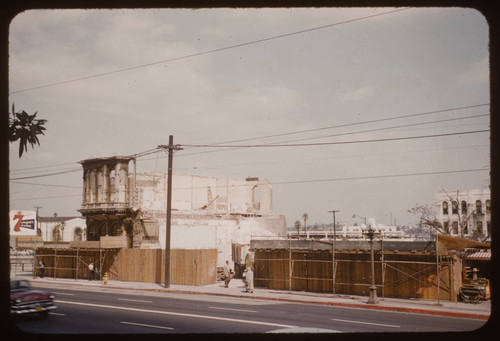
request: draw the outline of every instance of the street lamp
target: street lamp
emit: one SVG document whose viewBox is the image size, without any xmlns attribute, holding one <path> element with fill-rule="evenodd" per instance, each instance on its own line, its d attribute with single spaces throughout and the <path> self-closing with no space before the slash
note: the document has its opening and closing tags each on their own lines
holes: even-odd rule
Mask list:
<svg viewBox="0 0 500 341">
<path fill-rule="evenodd" d="M 380 230 L 376 230 L 374 227 L 375 223 L 375 219 L 371 218 L 368 221 L 368 227 L 364 226 L 363 230 L 363 234 L 368 238 L 370 243 L 371 263 L 371 285 L 369 289 L 370 290 L 370 294 L 369 298 L 367 302 L 369 304 L 378 304 L 379 300 L 377 296 L 377 292 L 375 282 L 374 254 L 373 241 L 375 237 L 381 234 Z"/>
<path fill-rule="evenodd" d="M 362 217 L 356 214 L 354 214 L 353 213 L 352 218 L 356 218 L 357 217 L 364 220 L 365 226 L 367 222 L 367 221 L 366 217 Z"/>
</svg>

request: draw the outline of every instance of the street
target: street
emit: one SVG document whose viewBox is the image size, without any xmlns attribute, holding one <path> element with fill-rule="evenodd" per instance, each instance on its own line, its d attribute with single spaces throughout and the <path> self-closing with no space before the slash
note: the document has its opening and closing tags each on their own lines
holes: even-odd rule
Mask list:
<svg viewBox="0 0 500 341">
<path fill-rule="evenodd" d="M 472 331 L 483 326 L 484 320 L 414 314 L 379 310 L 281 302 L 253 299 L 242 299 L 231 297 L 225 297 L 125 290 L 78 288 L 74 288 L 52 288 L 58 308 L 52 312 L 44 319 L 37 316 L 17 317 L 13 321 L 21 331 L 31 333 L 65 334 L 82 333 L 112 334 L 201 333 L 259 333 L 304 330 L 315 332 L 364 333 L 381 332 L 421 332 Z"/>
</svg>

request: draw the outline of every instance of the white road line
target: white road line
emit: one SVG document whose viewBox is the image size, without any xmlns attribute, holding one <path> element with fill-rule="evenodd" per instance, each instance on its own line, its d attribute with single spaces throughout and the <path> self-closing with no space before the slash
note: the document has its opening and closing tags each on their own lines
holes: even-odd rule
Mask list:
<svg viewBox="0 0 500 341">
<path fill-rule="evenodd" d="M 337 319 L 331 319 L 334 321 L 351 323 L 360 324 L 372 325 L 379 326 L 395 328 L 401 328 L 401 326 L 397 325 L 383 324 L 375 323 L 360 321 L 349 320 Z"/>
<path fill-rule="evenodd" d="M 82 302 L 62 301 L 58 301 L 59 304 L 69 304 L 102 308 L 140 312 L 149 313 L 168 315 L 177 316 L 198 318 L 205 319 L 217 320 L 249 324 L 264 325 L 276 327 L 289 328 L 295 328 L 298 326 L 280 324 L 269 322 L 265 322 L 248 320 L 228 318 L 202 315 L 181 313 L 165 311 L 161 311 L 135 308 L 114 306 L 109 305 L 95 304 L 86 303 Z"/>
<path fill-rule="evenodd" d="M 58 295 L 69 296 L 74 296 L 77 294 L 69 293 L 53 292 L 54 295 Z"/>
<path fill-rule="evenodd" d="M 175 328 L 160 326 L 152 325 L 137 323 L 132 322 L 120 321 L 121 324 L 125 324 L 130 325 L 140 326 L 154 328 L 163 329 L 172 330 Z"/>
<path fill-rule="evenodd" d="M 51 312 L 49 312 L 50 315 L 65 316 L 66 316 L 66 314 Z"/>
<path fill-rule="evenodd" d="M 253 310 L 237 309 L 232 308 L 216 307 L 211 306 L 209 309 L 213 309 L 224 310 L 231 311 L 246 312 L 257 313 L 257 311 Z"/>
<path fill-rule="evenodd" d="M 118 300 L 125 301 L 137 302 L 144 303 L 153 303 L 153 301 L 148 300 L 144 300 L 130 299 L 122 298 L 118 298 Z"/>
</svg>

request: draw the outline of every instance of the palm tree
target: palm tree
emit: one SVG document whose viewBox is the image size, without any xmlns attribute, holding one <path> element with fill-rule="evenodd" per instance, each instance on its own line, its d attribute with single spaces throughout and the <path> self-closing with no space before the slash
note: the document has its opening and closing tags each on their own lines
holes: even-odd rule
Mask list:
<svg viewBox="0 0 500 341">
<path fill-rule="evenodd" d="M 301 223 L 298 219 L 296 222 L 295 220 L 295 227 L 297 230 L 297 238 L 299 238 L 300 232 Z"/>
<path fill-rule="evenodd" d="M 9 118 L 9 141 L 12 142 L 19 140 L 19 158 L 22 156 L 23 152 L 27 150 L 28 142 L 33 148 L 35 144 L 40 145 L 37 134 L 44 135 L 44 130 L 47 130 L 42 126 L 48 121 L 43 119 L 36 119 L 37 111 L 32 115 L 27 114 L 25 111 L 15 113 L 15 108 L 13 103 L 12 108 L 12 118 Z"/>
<path fill-rule="evenodd" d="M 307 231 L 307 227 L 306 222 L 308 218 L 308 214 L 306 213 L 304 213 L 302 217 L 303 217 L 304 223 L 304 227 L 306 233 Z"/>
</svg>

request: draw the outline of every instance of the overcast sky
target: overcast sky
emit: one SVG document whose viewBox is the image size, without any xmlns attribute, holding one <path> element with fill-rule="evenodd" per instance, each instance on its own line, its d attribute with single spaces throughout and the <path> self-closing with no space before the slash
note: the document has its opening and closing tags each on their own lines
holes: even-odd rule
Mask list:
<svg viewBox="0 0 500 341">
<path fill-rule="evenodd" d="M 42 216 L 79 215 L 82 181 L 81 159 L 136 154 L 167 144 L 169 134 L 185 149 L 174 154 L 174 173 L 241 178 L 252 176 L 272 181 L 274 212 L 284 214 L 290 227 L 307 212 L 309 216 L 308 224 L 332 222 L 331 210 L 338 210 L 337 221 L 355 224 L 352 214 L 375 218 L 380 224 L 416 223 L 417 217 L 406 212 L 417 204 L 434 205 L 436 192 L 489 187 L 489 78 L 488 23 L 481 13 L 468 8 L 349 8 L 281 9 L 35 10 L 21 13 L 10 23 L 9 100 L 16 108 L 48 120 L 46 134 L 39 139 L 41 144 L 18 159 L 16 143 L 10 145 L 11 209 L 33 210 L 38 205 Z M 167 171 L 165 151 L 138 158 L 138 172 Z M 230 141 L 227 145 L 244 148 L 189 147 Z M 268 146 L 278 142 L 286 146 Z"/>
</svg>

